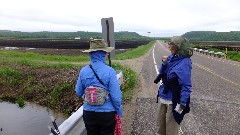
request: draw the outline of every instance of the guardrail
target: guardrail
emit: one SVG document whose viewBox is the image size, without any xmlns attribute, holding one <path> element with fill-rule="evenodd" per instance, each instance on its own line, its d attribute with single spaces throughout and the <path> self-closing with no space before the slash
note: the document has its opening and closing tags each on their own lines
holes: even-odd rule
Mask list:
<svg viewBox="0 0 240 135">
<path fill-rule="evenodd" d="M 61 135 L 82 135 L 85 133 L 83 133 L 85 129 L 85 127 L 82 116 L 83 116 L 83 106 L 82 106 L 67 119 L 58 127 L 59 130 Z M 118 70 L 117 69 L 116 74 L 118 81 L 118 82 L 120 86 L 123 82 L 123 75 L 122 71 Z M 49 135 L 53 135 L 51 132 Z"/>
<path fill-rule="evenodd" d="M 219 58 L 228 56 L 225 54 L 227 53 L 221 52 L 217 52 L 206 50 L 195 48 L 193 48 L 193 50 L 198 52 L 201 53 L 208 55 L 209 54 L 211 56 L 218 57 Z"/>
</svg>

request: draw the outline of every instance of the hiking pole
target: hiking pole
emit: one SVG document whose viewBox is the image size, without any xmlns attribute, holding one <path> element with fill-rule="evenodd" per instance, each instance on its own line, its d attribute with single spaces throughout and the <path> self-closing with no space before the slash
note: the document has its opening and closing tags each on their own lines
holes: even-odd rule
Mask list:
<svg viewBox="0 0 240 135">
<path fill-rule="evenodd" d="M 156 103 L 158 103 L 159 99 L 159 90 L 157 93 L 157 98 Z"/>
<path fill-rule="evenodd" d="M 53 129 L 49 126 L 48 127 L 48 128 L 53 135 L 61 135 L 59 134 Z"/>
<path fill-rule="evenodd" d="M 52 116 L 50 116 L 54 127 L 57 133 L 57 135 L 60 135 L 60 132 L 57 125 L 55 121 L 57 120 Z"/>
</svg>

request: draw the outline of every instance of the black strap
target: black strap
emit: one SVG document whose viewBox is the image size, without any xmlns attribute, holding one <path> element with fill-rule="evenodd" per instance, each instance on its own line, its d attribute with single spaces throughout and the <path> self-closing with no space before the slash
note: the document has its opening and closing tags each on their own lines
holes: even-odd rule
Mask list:
<svg viewBox="0 0 240 135">
<path fill-rule="evenodd" d="M 104 84 L 100 79 L 94 70 L 91 64 L 89 65 L 92 70 L 94 73 L 96 77 L 99 81 L 101 84 L 105 86 Z"/>
</svg>

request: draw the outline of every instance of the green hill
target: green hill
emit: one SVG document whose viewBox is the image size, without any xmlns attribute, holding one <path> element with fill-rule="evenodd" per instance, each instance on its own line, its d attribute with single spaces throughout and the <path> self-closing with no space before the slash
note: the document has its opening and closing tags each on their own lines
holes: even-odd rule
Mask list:
<svg viewBox="0 0 240 135">
<path fill-rule="evenodd" d="M 0 39 L 72 39 L 79 38 L 88 40 L 92 37 L 93 38 L 102 38 L 102 33 L 98 32 L 87 32 L 83 31 L 71 32 L 51 32 L 47 31 L 37 32 L 26 32 L 16 31 L 4 30 L 0 30 Z M 120 32 L 115 32 L 114 34 L 115 40 L 137 40 L 146 39 L 147 37 L 139 35 L 139 34 L 135 32 L 122 31 Z"/>
<path fill-rule="evenodd" d="M 240 31 L 221 32 L 211 31 L 190 31 L 192 32 L 188 32 L 182 35 L 183 36 L 185 37 L 191 41 L 240 41 Z"/>
</svg>

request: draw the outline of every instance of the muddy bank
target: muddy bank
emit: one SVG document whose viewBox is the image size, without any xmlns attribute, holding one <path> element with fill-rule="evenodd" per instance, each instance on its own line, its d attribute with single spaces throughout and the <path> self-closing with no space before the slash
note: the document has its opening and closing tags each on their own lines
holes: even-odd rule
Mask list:
<svg viewBox="0 0 240 135">
<path fill-rule="evenodd" d="M 15 83 L 12 83 L 13 78 L 11 76 L 7 77 L 1 81 L 0 86 L 0 99 L 16 99 L 22 96 L 24 100 L 38 104 L 49 108 L 55 111 L 63 113 L 69 115 L 77 109 L 82 105 L 82 99 L 76 96 L 75 89 L 75 85 L 80 67 L 68 68 L 64 69 L 44 68 L 33 68 L 26 66 L 16 64 L 12 63 L 13 64 L 1 64 L 0 67 L 2 69 L 11 70 L 13 66 L 15 71 L 20 74 L 20 79 L 19 77 L 17 82 L 15 79 Z M 12 76 L 14 77 L 14 73 Z"/>
</svg>

